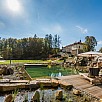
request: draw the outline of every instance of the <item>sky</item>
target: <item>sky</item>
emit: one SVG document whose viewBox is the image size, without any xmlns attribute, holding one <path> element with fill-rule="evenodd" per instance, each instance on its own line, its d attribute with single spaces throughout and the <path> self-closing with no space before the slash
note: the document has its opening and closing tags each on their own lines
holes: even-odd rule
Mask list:
<svg viewBox="0 0 102 102">
<path fill-rule="evenodd" d="M 0 37 L 3 38 L 11 38 L 9 37 L 16 38 L 33 37 L 35 33 L 39 37 L 45 37 L 46 34 L 51 34 L 53 35 L 58 34 L 60 37 L 61 42 L 61 46 L 65 46 L 71 44 L 80 40 L 83 42 L 85 41 L 85 37 L 88 36 L 94 36 L 98 42 L 97 41 L 98 44 L 96 48 L 96 50 L 99 50 L 102 45 L 102 0 L 0 0 Z"/>
</svg>

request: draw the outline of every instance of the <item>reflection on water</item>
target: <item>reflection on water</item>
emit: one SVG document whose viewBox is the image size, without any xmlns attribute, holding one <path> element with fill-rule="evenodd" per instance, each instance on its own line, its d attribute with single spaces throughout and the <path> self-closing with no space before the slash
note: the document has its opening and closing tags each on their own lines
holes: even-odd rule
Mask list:
<svg viewBox="0 0 102 102">
<path fill-rule="evenodd" d="M 57 73 L 51 73 L 51 78 L 57 77 L 61 77 L 62 76 L 61 72 Z"/>
<path fill-rule="evenodd" d="M 4 102 L 4 100 L 5 96 L 0 96 L 0 102 Z"/>
</svg>

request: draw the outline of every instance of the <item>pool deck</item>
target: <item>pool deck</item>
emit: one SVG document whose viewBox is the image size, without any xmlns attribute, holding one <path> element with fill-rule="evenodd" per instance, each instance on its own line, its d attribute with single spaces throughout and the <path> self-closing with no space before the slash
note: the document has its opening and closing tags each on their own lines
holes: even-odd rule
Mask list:
<svg viewBox="0 0 102 102">
<path fill-rule="evenodd" d="M 87 75 L 83 76 L 85 75 L 72 75 L 68 76 L 63 76 L 58 78 L 58 80 L 59 78 L 62 83 L 66 82 L 65 83 L 73 85 L 73 87 L 81 91 L 82 92 L 84 92 L 88 94 L 93 96 L 94 97 L 98 99 L 102 99 L 102 84 L 98 85 L 94 85 L 90 83 L 91 79 L 92 81 L 95 80 L 91 78 L 87 79 L 85 76 Z"/>
</svg>

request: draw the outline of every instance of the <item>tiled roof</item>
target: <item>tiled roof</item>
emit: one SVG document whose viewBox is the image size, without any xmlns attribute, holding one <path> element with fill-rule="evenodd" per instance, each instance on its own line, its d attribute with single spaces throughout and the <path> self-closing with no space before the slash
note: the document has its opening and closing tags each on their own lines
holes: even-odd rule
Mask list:
<svg viewBox="0 0 102 102">
<path fill-rule="evenodd" d="M 66 47 L 67 47 L 79 44 L 84 45 L 86 45 L 84 43 L 80 42 L 75 42 L 75 43 L 65 46 Z"/>
</svg>

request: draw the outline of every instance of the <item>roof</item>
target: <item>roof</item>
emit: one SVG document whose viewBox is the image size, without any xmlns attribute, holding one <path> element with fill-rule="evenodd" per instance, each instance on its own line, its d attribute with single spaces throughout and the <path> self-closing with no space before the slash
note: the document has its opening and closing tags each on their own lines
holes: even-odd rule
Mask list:
<svg viewBox="0 0 102 102">
<path fill-rule="evenodd" d="M 79 42 L 75 42 L 75 43 L 65 46 L 66 47 L 67 47 L 79 44 L 84 45 L 85 45 L 85 43 Z"/>
</svg>

